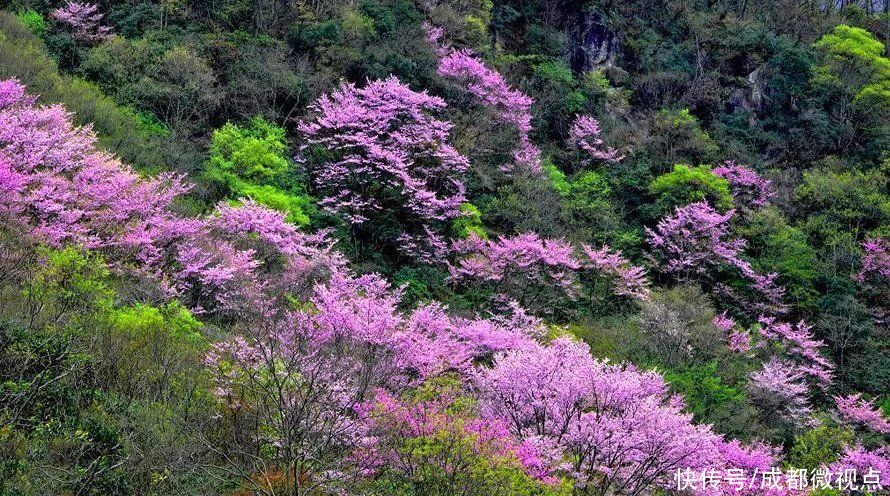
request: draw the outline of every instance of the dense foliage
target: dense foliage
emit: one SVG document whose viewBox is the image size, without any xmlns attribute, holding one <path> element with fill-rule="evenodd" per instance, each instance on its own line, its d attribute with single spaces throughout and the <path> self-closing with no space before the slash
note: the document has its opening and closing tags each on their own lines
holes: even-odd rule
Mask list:
<svg viewBox="0 0 890 496">
<path fill-rule="evenodd" d="M 885 494 L 890 488 L 890 10 L 890 2 L 592 1 L 228 0 L 179 2 L 166 0 L 12 0 L 0 12 L 0 494 L 562 496 Z M 734 483 L 770 474 L 770 485 Z"/>
</svg>

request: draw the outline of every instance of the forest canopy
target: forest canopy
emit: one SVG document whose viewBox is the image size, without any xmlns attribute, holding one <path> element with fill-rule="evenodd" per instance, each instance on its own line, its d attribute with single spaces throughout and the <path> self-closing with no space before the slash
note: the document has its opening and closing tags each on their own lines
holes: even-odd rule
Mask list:
<svg viewBox="0 0 890 496">
<path fill-rule="evenodd" d="M 589 496 L 880 495 L 890 488 L 890 1 L 753 1 L 315 0 L 10 0 L 0 11 L 0 495 Z"/>
</svg>

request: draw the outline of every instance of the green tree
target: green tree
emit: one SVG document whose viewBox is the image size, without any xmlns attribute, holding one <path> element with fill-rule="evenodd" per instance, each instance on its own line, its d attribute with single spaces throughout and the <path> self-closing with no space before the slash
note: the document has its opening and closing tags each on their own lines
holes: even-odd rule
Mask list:
<svg viewBox="0 0 890 496">
<path fill-rule="evenodd" d="M 814 84 L 825 92 L 826 105 L 835 121 L 833 128 L 836 149 L 843 152 L 855 147 L 859 148 L 887 137 L 890 132 L 887 119 L 890 114 L 890 61 L 885 54 L 885 47 L 866 30 L 845 25 L 839 25 L 830 33 L 824 36 L 813 45 L 822 55 L 822 64 L 815 69 Z"/>
<path fill-rule="evenodd" d="M 30 8 L 28 9 L 22 10 L 17 13 L 17 17 L 22 21 L 35 36 L 42 37 L 47 32 L 48 26 L 46 20 L 42 14 Z"/>
<path fill-rule="evenodd" d="M 790 467 L 814 470 L 825 464 L 829 464 L 836 460 L 842 449 L 853 441 L 853 432 L 830 424 L 823 424 L 796 436 L 788 456 L 787 463 Z"/>
<path fill-rule="evenodd" d="M 818 246 L 825 244 L 836 245 L 848 239 L 859 240 L 870 231 L 888 223 L 890 219 L 890 197 L 887 193 L 890 182 L 883 171 L 875 169 L 869 171 L 849 170 L 825 167 L 814 169 L 804 172 L 802 181 L 795 191 L 795 199 L 805 220 L 804 228 L 811 240 Z"/>
<path fill-rule="evenodd" d="M 741 226 L 741 233 L 749 241 L 748 246 L 749 253 L 755 257 L 757 267 L 764 273 L 777 272 L 780 276 L 782 285 L 786 287 L 788 296 L 802 309 L 808 309 L 812 307 L 818 294 L 815 287 L 819 275 L 818 266 L 818 253 L 809 243 L 806 234 L 800 229 L 790 225 L 780 210 L 773 206 L 756 211 L 748 222 Z"/>
<path fill-rule="evenodd" d="M 452 227 L 455 237 L 460 238 L 466 238 L 472 235 L 483 239 L 487 239 L 488 235 L 482 222 L 482 218 L 481 213 L 477 207 L 471 203 L 467 202 L 462 204 L 460 207 L 461 216 L 455 219 L 452 223 Z"/>
<path fill-rule="evenodd" d="M 219 188 L 221 194 L 232 199 L 249 196 L 257 202 L 285 213 L 288 221 L 301 225 L 309 224 L 309 214 L 313 212 L 312 199 L 306 194 L 302 183 L 296 179 L 293 163 L 287 158 L 287 144 L 284 129 L 256 116 L 244 126 L 228 123 L 213 133 L 210 149 L 210 157 L 205 176 Z"/>
<path fill-rule="evenodd" d="M 649 192 L 654 198 L 650 213 L 653 218 L 658 218 L 673 211 L 677 207 L 684 206 L 697 201 L 706 201 L 714 207 L 724 211 L 732 208 L 733 204 L 728 182 L 724 179 L 713 174 L 708 166 L 702 165 L 695 167 L 679 164 L 674 166 L 673 171 L 657 177 L 649 184 Z"/>
<path fill-rule="evenodd" d="M 715 160 L 719 147 L 714 141 L 695 116 L 687 109 L 674 110 L 670 109 L 664 109 L 652 115 L 650 136 L 645 143 L 646 152 L 657 163 L 662 167 L 680 162 L 707 163 Z"/>
<path fill-rule="evenodd" d="M 378 416 L 375 433 L 380 444 L 375 448 L 381 453 L 398 459 L 399 463 L 389 464 L 371 484 L 373 493 L 397 496 L 487 496 L 495 494 L 506 496 L 567 496 L 571 491 L 567 483 L 548 485 L 525 473 L 515 454 L 503 449 L 501 439 L 481 436 L 471 427 L 478 421 L 475 402 L 469 398 L 459 395 L 461 384 L 454 379 L 442 378 L 425 383 L 419 389 L 407 392 L 402 408 L 414 408 L 427 414 L 399 413 Z M 419 423 L 423 426 L 418 429 L 415 423 Z"/>
<path fill-rule="evenodd" d="M 732 364 L 713 360 L 680 370 L 669 371 L 665 372 L 665 378 L 678 393 L 682 394 L 687 404 L 686 410 L 692 413 L 697 422 L 712 424 L 720 432 L 725 433 L 737 438 L 746 438 L 755 436 L 760 427 L 756 425 L 754 408 L 748 401 L 743 391 L 726 383 L 725 375 L 733 369 Z"/>
</svg>

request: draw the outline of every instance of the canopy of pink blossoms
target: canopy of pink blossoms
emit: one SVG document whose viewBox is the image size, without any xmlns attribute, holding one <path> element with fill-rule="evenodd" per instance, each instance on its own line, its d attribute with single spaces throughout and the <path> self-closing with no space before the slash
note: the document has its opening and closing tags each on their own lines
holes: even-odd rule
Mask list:
<svg viewBox="0 0 890 496">
<path fill-rule="evenodd" d="M 485 240 L 474 236 L 453 242 L 453 250 L 457 255 L 457 262 L 450 267 L 452 281 L 491 285 L 493 296 L 502 302 L 515 301 L 534 312 L 544 312 L 555 304 L 554 299 L 560 297 L 575 301 L 582 292 L 582 276 L 592 272 L 591 277 L 601 277 L 609 281 L 612 292 L 616 295 L 642 300 L 648 298 L 649 292 L 644 269 L 632 265 L 617 251 L 611 251 L 607 245 L 597 249 L 582 244 L 579 251 L 572 244 L 560 239 L 544 239 L 534 233 L 525 233 L 510 237 L 502 237 L 495 240 Z"/>
<path fill-rule="evenodd" d="M 64 25 L 71 33 L 74 39 L 91 43 L 101 41 L 109 36 L 111 32 L 111 27 L 100 24 L 105 15 L 98 12 L 97 5 L 90 3 L 81 3 L 69 0 L 64 6 L 57 9 L 52 13 L 52 18 Z"/>
<path fill-rule="evenodd" d="M 331 251 L 331 242 L 323 235 L 306 235 L 284 221 L 283 215 L 245 200 L 241 206 L 221 205 L 207 218 L 183 218 L 172 211 L 175 198 L 189 190 L 179 175 L 165 173 L 149 179 L 141 176 L 109 154 L 96 149 L 96 137 L 88 127 L 78 128 L 71 123 L 71 115 L 59 106 L 39 106 L 17 80 L 0 81 L 0 197 L 4 221 L 51 245 L 73 244 L 101 251 L 115 270 L 131 276 L 149 278 L 167 289 L 167 296 L 178 295 L 196 310 L 233 311 L 265 308 L 267 295 L 307 289 L 314 277 L 342 265 L 342 258 Z"/>
<path fill-rule="evenodd" d="M 812 327 L 801 321 L 795 324 L 777 322 L 774 318 L 761 316 L 759 319 L 761 336 L 770 341 L 776 341 L 781 343 L 787 356 L 795 360 L 797 364 L 798 370 L 818 383 L 823 388 L 828 386 L 832 382 L 834 366 L 831 361 L 822 355 L 821 351 L 825 346 L 824 341 L 813 338 Z"/>
<path fill-rule="evenodd" d="M 439 436 L 446 432 L 450 438 L 460 440 L 469 439 L 474 452 L 492 461 L 516 462 L 528 475 L 548 483 L 556 483 L 559 479 L 550 475 L 549 460 L 542 459 L 542 454 L 533 441 L 517 441 L 501 421 L 477 417 L 468 412 L 455 411 L 454 404 L 456 399 L 452 393 L 447 392 L 444 396 L 412 404 L 402 401 L 385 390 L 378 389 L 371 401 L 359 407 L 359 412 L 366 424 L 367 429 L 363 445 L 356 456 L 372 475 L 377 467 L 409 472 L 418 468 L 415 461 L 405 455 L 401 449 L 403 441 Z M 450 473 L 464 469 L 449 463 L 447 457 L 436 468 L 443 473 Z"/>
<path fill-rule="evenodd" d="M 855 477 L 849 478 L 850 482 L 861 488 L 871 491 L 875 494 L 880 494 L 890 488 L 890 450 L 886 446 L 872 450 L 867 449 L 860 444 L 854 446 L 846 447 L 838 460 L 828 467 L 828 472 L 835 481 L 855 473 Z"/>
<path fill-rule="evenodd" d="M 689 414 L 683 412 L 683 399 L 671 395 L 662 376 L 654 372 L 642 372 L 629 365 L 616 365 L 592 359 L 586 345 L 559 337 L 549 344 L 507 352 L 499 356 L 492 368 L 480 371 L 477 381 L 481 396 L 483 417 L 502 421 L 519 439 L 537 439 L 539 446 L 548 445 L 564 453 L 568 471 L 576 477 L 576 486 L 582 490 L 588 485 L 599 494 L 623 493 L 634 494 L 655 487 L 674 488 L 677 469 L 703 470 L 752 469 L 775 464 L 772 451 L 760 445 L 743 447 L 736 441 L 726 442 L 708 427 L 694 425 Z"/>
<path fill-rule="evenodd" d="M 603 141 L 600 137 L 601 131 L 599 122 L 593 117 L 586 115 L 578 115 L 569 130 L 568 145 L 585 153 L 584 163 L 588 164 L 594 161 L 599 161 L 613 163 L 621 161 L 624 157 L 618 151 L 611 147 L 607 148 L 603 148 Z"/>
<path fill-rule="evenodd" d="M 428 40 L 435 48 L 439 58 L 438 74 L 454 81 L 464 87 L 466 91 L 478 98 L 483 106 L 491 107 L 503 121 L 515 127 L 519 135 L 519 143 L 513 153 L 515 164 L 503 164 L 503 171 L 509 171 L 515 168 L 536 173 L 541 173 L 541 152 L 532 142 L 530 138 L 532 114 L 531 110 L 534 100 L 520 91 L 511 88 L 502 75 L 496 71 L 489 68 L 469 49 L 455 50 L 442 42 L 443 29 L 426 24 Z"/>
<path fill-rule="evenodd" d="M 743 329 L 737 324 L 735 320 L 730 317 L 725 313 L 715 316 L 713 323 L 718 330 L 722 331 L 727 341 L 729 348 L 733 351 L 739 353 L 746 353 L 752 349 L 752 345 L 751 334 Z"/>
<path fill-rule="evenodd" d="M 848 396 L 835 396 L 834 400 L 843 421 L 864 426 L 869 429 L 882 434 L 890 434 L 890 421 L 883 414 L 880 409 L 876 407 L 873 400 L 865 400 L 859 392 Z"/>
<path fill-rule="evenodd" d="M 676 208 L 675 212 L 662 218 L 654 229 L 645 229 L 651 249 L 651 258 L 661 272 L 671 275 L 681 280 L 711 278 L 722 266 L 736 268 L 749 282 L 749 289 L 757 295 L 756 299 L 747 301 L 746 305 L 753 311 L 767 311 L 771 313 L 781 313 L 786 309 L 783 303 L 784 289 L 775 282 L 777 273 L 759 274 L 742 255 L 746 243 L 744 239 L 731 236 L 729 223 L 736 211 L 721 213 L 703 201 Z"/>
<path fill-rule="evenodd" d="M 729 184 L 736 208 L 761 207 L 767 204 L 774 194 L 771 181 L 763 178 L 755 171 L 747 167 L 738 164 L 730 160 L 713 169 L 714 174 L 727 180 Z"/>
<path fill-rule="evenodd" d="M 328 211 L 341 215 L 347 222 L 357 225 L 384 214 L 404 220 L 398 245 L 403 251 L 431 260 L 445 254 L 440 224 L 460 216 L 459 206 L 465 201 L 463 177 L 469 163 L 449 142 L 450 123 L 436 118 L 435 113 L 445 107 L 445 101 L 424 92 L 414 92 L 393 76 L 387 79 L 370 82 L 362 89 L 346 82 L 331 94 L 323 95 L 310 106 L 311 118 L 298 127 L 307 143 L 303 148 L 322 147 L 330 157 L 317 164 L 310 164 L 310 174 L 314 185 L 323 196 L 319 203 Z"/>
</svg>

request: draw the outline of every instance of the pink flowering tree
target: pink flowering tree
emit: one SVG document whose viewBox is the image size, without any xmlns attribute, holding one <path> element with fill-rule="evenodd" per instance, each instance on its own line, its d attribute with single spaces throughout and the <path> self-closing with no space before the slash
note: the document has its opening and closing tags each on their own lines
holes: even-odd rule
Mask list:
<svg viewBox="0 0 890 496">
<path fill-rule="evenodd" d="M 784 289 L 775 282 L 776 274 L 759 274 L 743 256 L 743 250 L 746 244 L 744 239 L 733 237 L 730 233 L 730 221 L 736 211 L 730 210 L 722 214 L 705 202 L 696 202 L 676 209 L 674 214 L 662 218 L 654 229 L 645 229 L 651 249 L 650 258 L 660 271 L 680 281 L 695 280 L 713 285 L 718 288 L 725 287 L 715 278 L 719 273 L 728 269 L 736 271 L 747 280 L 746 290 L 755 296 L 746 298 L 727 287 L 723 294 L 739 300 L 750 313 L 764 312 L 781 313 L 786 309 L 783 301 Z"/>
<path fill-rule="evenodd" d="M 856 278 L 860 283 L 877 286 L 886 283 L 890 278 L 890 244 L 883 238 L 877 237 L 868 239 L 862 244 L 863 254 L 861 265 L 861 269 Z"/>
<path fill-rule="evenodd" d="M 743 209 L 765 206 L 773 196 L 772 185 L 771 181 L 763 178 L 756 172 L 748 167 L 740 165 L 730 160 L 713 169 L 714 174 L 727 180 L 729 184 L 734 204 L 737 209 Z"/>
<path fill-rule="evenodd" d="M 272 453 L 263 464 L 245 455 L 238 471 L 248 484 L 258 484 L 269 471 L 283 475 L 290 492 L 324 486 L 348 491 L 353 480 L 385 480 L 409 486 L 450 470 L 450 462 L 473 460 L 481 452 L 495 464 L 512 470 L 534 483 L 554 483 L 559 476 L 571 476 L 577 489 L 587 494 L 638 493 L 671 485 L 676 468 L 722 467 L 729 463 L 721 448 L 723 441 L 706 426 L 696 426 L 659 374 L 593 360 L 586 345 L 562 337 L 541 345 L 546 333 L 540 321 L 514 308 L 513 315 L 488 319 L 453 318 L 441 304 L 426 304 L 408 312 L 399 310 L 400 292 L 375 275 L 356 277 L 336 272 L 327 283 L 317 284 L 307 304 L 285 314 L 263 315 L 244 326 L 244 336 L 216 345 L 206 360 L 214 376 L 224 426 L 236 451 Z M 448 375 L 459 378 L 478 399 L 478 409 L 460 409 L 472 404 L 442 394 L 405 397 L 402 392 Z M 469 475 L 456 470 L 455 478 Z"/>
<path fill-rule="evenodd" d="M 840 487 L 844 493 L 854 493 L 852 489 L 867 491 L 871 494 L 883 494 L 890 486 L 890 450 L 886 446 L 871 450 L 867 449 L 861 445 L 846 447 L 839 460 L 826 467 L 835 488 Z"/>
<path fill-rule="evenodd" d="M 322 198 L 320 203 L 327 211 L 339 215 L 356 233 L 360 242 L 372 242 L 427 261 L 439 260 L 447 250 L 442 234 L 447 223 L 460 215 L 460 205 L 465 201 L 463 176 L 468 166 L 467 160 L 448 143 L 451 124 L 434 116 L 446 106 L 442 99 L 413 91 L 393 76 L 387 79 L 370 82 L 363 88 L 345 83 L 332 93 L 321 97 L 310 106 L 311 117 L 298 127 L 306 141 L 303 148 L 313 185 Z M 382 233 L 394 230 L 387 240 Z"/>
<path fill-rule="evenodd" d="M 796 428 L 800 428 L 811 424 L 813 411 L 808 398 L 809 389 L 806 380 L 806 375 L 793 364 L 777 358 L 773 358 L 768 362 L 764 363 L 761 369 L 750 374 L 747 386 L 750 399 L 759 409 L 764 418 L 766 425 L 786 425 Z"/>
<path fill-rule="evenodd" d="M 595 162 L 617 163 L 624 158 L 616 149 L 603 146 L 603 141 L 600 136 L 601 132 L 599 122 L 593 117 L 586 115 L 578 115 L 572 125 L 569 131 L 569 135 L 567 143 L 569 147 L 578 151 L 582 156 L 581 162 L 585 166 Z"/>
<path fill-rule="evenodd" d="M 99 13 L 97 5 L 90 3 L 81 3 L 70 0 L 63 6 L 53 11 L 51 16 L 70 33 L 74 40 L 87 43 L 95 43 L 101 41 L 110 36 L 111 28 L 102 24 L 103 14 Z"/>
<path fill-rule="evenodd" d="M 589 290 L 591 308 L 610 300 L 609 295 L 614 295 L 640 301 L 648 300 L 650 292 L 645 270 L 641 267 L 632 265 L 622 254 L 620 250 L 612 250 L 607 244 L 597 249 L 582 243 L 581 248 L 581 280 Z"/>
<path fill-rule="evenodd" d="M 722 265 L 736 266 L 740 264 L 740 256 L 745 246 L 745 240 L 732 237 L 729 232 L 729 223 L 735 211 L 721 213 L 705 202 L 697 202 L 676 209 L 673 215 L 666 216 L 659 221 L 655 229 L 646 229 L 648 240 L 653 249 L 653 260 L 661 271 L 683 281 L 696 278 L 706 277 Z"/>
<path fill-rule="evenodd" d="M 110 155 L 96 149 L 96 137 L 89 127 L 78 128 L 71 124 L 71 115 L 60 106 L 38 106 L 34 97 L 27 95 L 23 86 L 15 80 L 0 81 L 0 175 L 3 179 L 0 191 L 4 198 L 4 214 L 22 214 L 9 218 L 10 222 L 27 223 L 31 233 L 43 241 L 56 246 L 67 243 L 79 244 L 88 249 L 110 248 L 123 245 L 130 234 L 144 224 L 160 223 L 172 217 L 169 208 L 174 198 L 188 190 L 180 176 L 166 173 L 145 180 Z"/>
<path fill-rule="evenodd" d="M 862 244 L 863 254 L 861 261 L 861 267 L 856 277 L 871 305 L 872 312 L 878 324 L 886 324 L 890 316 L 890 243 L 884 237 L 874 237 L 865 240 Z"/>
<path fill-rule="evenodd" d="M 748 388 L 752 398 L 770 423 L 778 419 L 789 425 L 800 427 L 806 425 L 810 420 L 809 396 L 822 393 L 831 385 L 835 365 L 823 354 L 825 343 L 814 338 L 811 327 L 802 321 L 795 324 L 780 322 L 771 317 L 761 316 L 752 330 L 746 330 L 725 313 L 714 318 L 714 324 L 724 335 L 731 350 L 752 357 L 758 355 L 766 359 L 760 370 L 749 375 Z"/>
<path fill-rule="evenodd" d="M 400 487 L 409 492 L 436 494 L 446 491 L 450 494 L 480 494 L 492 491 L 505 491 L 509 494 L 525 494 L 522 490 L 544 491 L 557 480 L 550 475 L 550 462 L 532 442 L 517 441 L 500 421 L 479 418 L 473 400 L 460 394 L 461 383 L 451 380 L 438 379 L 404 395 L 403 399 L 379 389 L 372 401 L 358 409 L 367 426 L 366 442 L 356 453 L 355 458 L 361 461 L 369 478 L 385 488 Z"/>
<path fill-rule="evenodd" d="M 811 394 L 823 393 L 832 384 L 834 365 L 823 353 L 825 346 L 823 341 L 815 339 L 812 333 L 812 327 L 801 321 L 796 324 L 781 322 L 772 317 L 761 316 L 751 330 L 747 330 L 724 312 L 714 318 L 714 324 L 724 335 L 730 350 L 751 357 L 760 356 L 766 359 L 760 370 L 749 375 L 748 387 L 752 398 L 770 422 L 777 420 L 799 427 L 807 424 L 810 420 L 809 398 Z"/>
<path fill-rule="evenodd" d="M 518 439 L 533 439 L 562 451 L 567 461 L 567 470 L 573 475 L 577 490 L 584 494 L 642 494 L 655 488 L 672 486 L 676 469 L 689 467 L 693 470 L 720 463 L 717 447 L 722 442 L 708 427 L 691 424 L 691 415 L 682 412 L 682 401 L 670 395 L 662 377 L 655 372 L 640 372 L 629 366 L 612 365 L 594 360 L 585 345 L 560 337 L 549 345 L 509 352 L 499 357 L 492 368 L 481 373 L 478 380 L 483 417 L 503 420 Z"/>
<path fill-rule="evenodd" d="M 240 206 L 222 205 L 207 218 L 184 218 L 173 212 L 173 200 L 190 189 L 179 175 L 166 173 L 145 179 L 112 156 L 96 148 L 96 136 L 88 127 L 78 128 L 71 124 L 71 115 L 59 106 L 38 106 L 17 80 L 0 81 L 0 195 L 4 201 L 0 213 L 5 224 L 51 246 L 76 245 L 103 253 L 117 274 L 151 283 L 133 285 L 138 288 L 161 288 L 159 294 L 140 295 L 146 300 L 178 296 L 195 311 L 230 313 L 263 309 L 271 301 L 308 290 L 315 278 L 343 264 L 324 234 L 306 235 L 284 221 L 282 215 L 245 200 Z"/>
<path fill-rule="evenodd" d="M 795 324 L 779 322 L 774 318 L 762 316 L 759 319 L 759 334 L 768 342 L 774 343 L 780 346 L 784 356 L 793 361 L 797 370 L 820 389 L 825 390 L 833 378 L 834 364 L 822 354 L 826 343 L 813 337 L 811 326 L 802 321 Z"/>
<path fill-rule="evenodd" d="M 743 328 L 733 319 L 725 313 L 715 316 L 713 320 L 714 326 L 723 333 L 729 348 L 736 353 L 746 353 L 752 350 L 753 346 L 751 333 Z"/>
<path fill-rule="evenodd" d="M 230 315 L 277 311 L 288 298 L 307 296 L 317 280 L 325 280 L 333 271 L 340 270 L 345 262 L 325 233 L 305 234 L 284 220 L 284 214 L 267 208 L 245 199 L 241 205 L 220 204 L 212 214 L 203 219 L 178 221 L 164 226 L 156 232 L 147 234 L 154 237 L 147 256 L 143 253 L 143 261 L 171 279 L 174 290 L 195 308 Z M 166 249 L 157 249 L 160 244 Z"/>
<path fill-rule="evenodd" d="M 443 29 L 427 24 L 428 41 L 432 44 L 439 58 L 438 74 L 457 85 L 464 91 L 471 95 L 484 107 L 492 109 L 501 121 L 513 127 L 516 131 L 518 139 L 513 151 L 512 163 L 503 164 L 501 168 L 505 173 L 517 170 L 539 174 L 542 170 L 540 149 L 531 142 L 531 107 L 534 102 L 532 98 L 511 87 L 500 73 L 487 67 L 482 60 L 468 49 L 458 50 L 449 47 L 443 40 Z"/>
<path fill-rule="evenodd" d="M 718 448 L 722 462 L 699 474 L 697 479 L 694 473 L 691 478 L 696 485 L 693 493 L 702 496 L 803 496 L 810 493 L 807 488 L 811 487 L 810 473 L 803 469 L 781 469 L 780 449 L 756 441 L 748 445 L 744 445 L 735 440 L 721 442 Z M 684 477 L 678 477 L 680 483 Z"/>
<path fill-rule="evenodd" d="M 234 448 L 244 453 L 271 452 L 275 472 L 286 474 L 288 492 L 310 491 L 317 487 L 336 487 L 374 467 L 369 445 L 369 419 L 357 405 L 375 404 L 375 397 L 388 391 L 402 391 L 433 377 L 454 373 L 468 378 L 477 360 L 505 350 L 529 348 L 542 332 L 538 321 L 520 313 L 494 320 L 452 318 L 438 305 L 423 306 L 406 315 L 398 309 L 401 293 L 374 274 L 356 277 L 336 272 L 326 284 L 318 284 L 302 310 L 260 315 L 244 323 L 243 335 L 215 345 L 205 360 L 214 377 L 216 395 L 226 429 L 232 429 Z M 246 457 L 247 463 L 234 472 L 245 476 L 245 483 L 254 484 L 257 472 L 269 469 L 262 460 Z"/>
<path fill-rule="evenodd" d="M 581 292 L 576 272 L 580 269 L 580 262 L 575 258 L 573 245 L 564 241 L 543 239 L 532 232 L 511 237 L 505 237 L 495 240 L 486 240 L 476 237 L 455 241 L 454 250 L 458 255 L 457 263 L 450 268 L 452 280 L 461 284 L 471 284 L 473 289 L 483 288 L 494 300 L 497 305 L 505 305 L 512 300 L 535 314 L 555 312 L 567 300 L 575 300 Z"/>
<path fill-rule="evenodd" d="M 633 265 L 618 252 L 613 251 L 607 246 L 597 249 L 584 245 L 578 251 L 571 243 L 557 239 L 543 239 L 533 232 L 510 237 L 502 237 L 496 240 L 486 240 L 476 237 L 456 241 L 453 245 L 458 260 L 450 268 L 452 281 L 477 291 L 481 288 L 497 307 L 503 307 L 512 301 L 536 314 L 563 314 L 586 293 L 592 308 L 599 306 L 612 296 L 637 300 L 647 299 L 649 292 L 644 270 Z"/>
<path fill-rule="evenodd" d="M 246 454 L 265 452 L 272 456 L 256 458 L 246 457 L 235 473 L 244 474 L 243 483 L 250 485 L 263 480 L 272 472 L 284 475 L 283 492 L 297 494 L 348 483 L 352 471 L 360 469 L 348 458 L 363 436 L 362 426 L 355 414 L 354 406 L 367 400 L 374 388 L 391 386 L 397 374 L 393 352 L 396 328 L 401 320 L 396 309 L 399 295 L 377 277 L 352 278 L 337 274 L 328 285 L 319 285 L 310 301 L 312 309 L 292 312 L 278 318 L 262 318 L 246 326 L 245 335 L 215 345 L 205 360 L 213 374 L 222 420 L 232 433 L 229 450 Z"/>
<path fill-rule="evenodd" d="M 890 421 L 883 414 L 880 409 L 876 407 L 873 400 L 865 400 L 860 393 L 843 396 L 834 396 L 834 400 L 842 421 L 848 423 L 858 426 L 862 426 L 875 432 L 882 434 L 890 434 Z"/>
<path fill-rule="evenodd" d="M 372 376 L 363 376 L 363 372 L 374 373 L 386 372 L 375 368 L 383 360 L 369 346 L 363 346 L 364 355 L 345 354 L 342 350 L 315 347 L 314 336 L 303 334 L 312 332 L 293 320 L 253 328 L 254 335 L 217 344 L 206 358 L 207 365 L 213 372 L 216 385 L 214 392 L 219 401 L 219 431 L 229 435 L 225 442 L 225 453 L 235 453 L 240 461 L 227 464 L 233 475 L 240 475 L 242 484 L 260 490 L 280 490 L 297 494 L 348 483 L 349 470 L 354 469 L 347 456 L 360 440 L 362 430 L 353 413 L 352 406 L 371 385 Z M 278 475 L 283 476 L 282 487 L 265 488 L 263 482 Z M 383 380 L 383 376 L 373 376 L 375 380 Z M 251 454 L 266 453 L 262 458 Z"/>
</svg>

